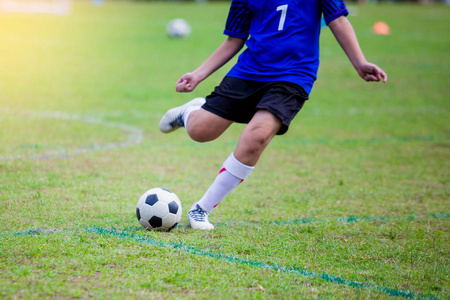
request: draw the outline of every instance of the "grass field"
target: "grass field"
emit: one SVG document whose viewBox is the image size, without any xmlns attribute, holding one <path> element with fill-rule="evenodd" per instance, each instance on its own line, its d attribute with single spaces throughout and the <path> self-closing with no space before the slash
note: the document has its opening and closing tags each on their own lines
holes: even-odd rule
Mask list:
<svg viewBox="0 0 450 300">
<path fill-rule="evenodd" d="M 448 299 L 450 295 L 450 184 L 450 103 L 450 31 L 448 6 L 382 5 L 356 6 L 357 15 L 349 16 L 368 59 L 380 65 L 390 76 L 387 84 L 369 84 L 359 79 L 328 29 L 322 33 L 321 70 L 310 99 L 286 135 L 274 139 L 249 179 L 231 194 L 210 216 L 217 229 L 204 233 L 188 229 L 185 215 L 191 204 L 202 196 L 227 156 L 233 150 L 243 125 L 234 125 L 222 137 L 212 143 L 198 144 L 190 141 L 183 129 L 166 136 L 159 133 L 158 121 L 166 109 L 210 92 L 226 73 L 231 63 L 203 82 L 193 94 L 175 94 L 174 87 L 179 76 L 194 69 L 219 45 L 229 4 L 110 2 L 98 7 L 78 1 L 68 16 L 0 14 L 0 299 L 72 298 L 137 299 L 296 299 L 300 298 L 369 299 L 399 298 Z M 140 195 L 151 187 L 165 187 L 177 193 L 184 207 L 182 223 L 170 233 L 144 231 L 135 218 L 135 206 Z M 187 40 L 170 40 L 165 33 L 165 24 L 177 16 L 189 21 L 194 31 Z M 370 25 L 381 19 L 391 25 L 391 36 L 374 36 Z"/>
</svg>

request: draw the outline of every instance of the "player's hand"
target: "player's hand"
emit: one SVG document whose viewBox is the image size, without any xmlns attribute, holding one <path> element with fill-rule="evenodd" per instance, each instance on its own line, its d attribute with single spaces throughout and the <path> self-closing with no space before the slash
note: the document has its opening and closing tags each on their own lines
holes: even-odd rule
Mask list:
<svg viewBox="0 0 450 300">
<path fill-rule="evenodd" d="M 380 68 L 376 65 L 371 63 L 366 63 L 361 66 L 357 70 L 360 77 L 364 79 L 366 82 L 370 82 L 374 81 L 377 82 L 381 81 L 386 84 L 388 78 L 387 74 Z"/>
<path fill-rule="evenodd" d="M 192 92 L 195 88 L 200 82 L 201 81 L 198 77 L 193 74 L 195 73 L 186 73 L 177 81 L 176 86 L 176 91 L 181 93 L 188 92 Z"/>
</svg>

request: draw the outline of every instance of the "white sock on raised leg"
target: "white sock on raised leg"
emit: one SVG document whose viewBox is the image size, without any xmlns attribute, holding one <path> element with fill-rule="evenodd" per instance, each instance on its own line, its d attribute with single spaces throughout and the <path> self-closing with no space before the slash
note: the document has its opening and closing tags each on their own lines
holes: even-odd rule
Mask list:
<svg viewBox="0 0 450 300">
<path fill-rule="evenodd" d="M 183 114 L 183 121 L 185 129 L 187 130 L 187 123 L 192 112 L 199 110 L 202 107 L 200 106 L 191 106 L 186 109 L 186 110 Z"/>
</svg>

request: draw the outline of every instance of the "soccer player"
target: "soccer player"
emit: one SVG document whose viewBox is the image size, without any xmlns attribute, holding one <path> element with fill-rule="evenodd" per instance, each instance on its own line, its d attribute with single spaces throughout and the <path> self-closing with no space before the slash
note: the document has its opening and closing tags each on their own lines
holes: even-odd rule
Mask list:
<svg viewBox="0 0 450 300">
<path fill-rule="evenodd" d="M 213 229 L 214 227 L 209 221 L 209 216 L 213 209 L 235 188 L 250 175 L 265 148 L 274 137 L 285 133 L 293 119 L 306 101 L 314 83 L 319 65 L 319 40 L 322 16 L 346 54 L 360 77 L 366 81 L 387 81 L 387 75 L 382 69 L 366 60 L 361 50 L 353 29 L 346 17 L 348 13 L 343 0 L 232 0 L 224 32 L 227 37 L 223 43 L 194 71 L 183 75 L 176 83 L 176 92 L 192 92 L 198 84 L 229 61 L 246 45 L 237 62 L 222 81 L 206 99 L 196 98 L 181 106 L 170 109 L 161 119 L 159 127 L 162 132 L 167 133 L 184 126 L 192 139 L 199 142 L 211 141 L 217 138 L 234 122 L 247 123 L 240 136 L 236 148 L 224 162 L 222 168 L 212 184 L 200 200 L 194 203 L 188 213 L 188 217 L 191 227 L 195 229 Z"/>
</svg>

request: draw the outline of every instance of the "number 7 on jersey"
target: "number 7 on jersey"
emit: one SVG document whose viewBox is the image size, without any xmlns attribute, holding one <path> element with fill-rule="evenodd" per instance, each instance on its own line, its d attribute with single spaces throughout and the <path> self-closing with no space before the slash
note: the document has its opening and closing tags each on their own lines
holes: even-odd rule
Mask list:
<svg viewBox="0 0 450 300">
<path fill-rule="evenodd" d="M 282 5 L 277 7 L 277 11 L 281 11 L 281 15 L 279 24 L 278 29 L 278 31 L 282 31 L 283 30 L 286 17 L 288 7 L 287 3 L 286 5 Z"/>
</svg>

